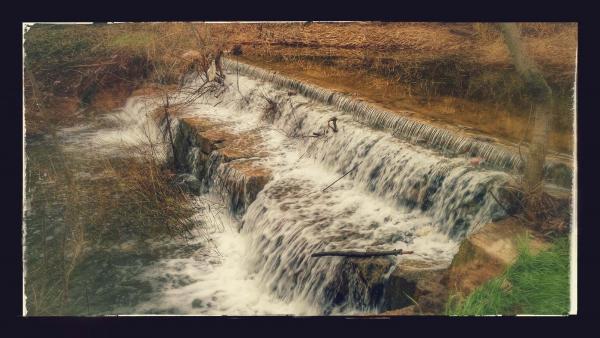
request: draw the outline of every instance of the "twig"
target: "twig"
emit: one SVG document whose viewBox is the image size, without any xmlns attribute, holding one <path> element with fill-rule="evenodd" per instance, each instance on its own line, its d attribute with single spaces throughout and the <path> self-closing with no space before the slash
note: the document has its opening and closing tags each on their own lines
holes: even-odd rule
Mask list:
<svg viewBox="0 0 600 338">
<path fill-rule="evenodd" d="M 328 186 L 321 191 L 324 192 L 329 188 L 339 181 L 340 180 L 346 176 L 351 172 L 355 170 L 362 162 L 361 160 L 361 162 L 355 165 L 352 169 L 347 172 L 342 176 L 333 182 Z"/>
<path fill-rule="evenodd" d="M 509 209 L 503 205 L 490 189 L 488 189 L 488 192 L 500 207 L 502 207 L 507 214 L 508 215 L 510 215 Z"/>
<path fill-rule="evenodd" d="M 77 68 L 92 67 L 108 65 L 117 64 L 117 62 L 109 62 L 107 63 L 99 63 L 95 64 L 81 65 L 70 66 L 67 68 Z"/>
</svg>

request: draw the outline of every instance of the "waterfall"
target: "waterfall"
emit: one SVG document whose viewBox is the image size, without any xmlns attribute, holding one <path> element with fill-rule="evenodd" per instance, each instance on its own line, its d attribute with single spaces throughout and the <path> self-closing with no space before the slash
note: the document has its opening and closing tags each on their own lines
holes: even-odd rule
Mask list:
<svg viewBox="0 0 600 338">
<path fill-rule="evenodd" d="M 240 233 L 247 241 L 247 264 L 262 286 L 283 301 L 310 304 L 320 313 L 345 313 L 378 309 L 385 281 L 396 265 L 411 260 L 430 266 L 443 266 L 449 264 L 461 240 L 480 225 L 507 216 L 490 193 L 495 192 L 510 179 L 510 175 L 497 167 L 511 168 L 518 164 L 513 156 L 494 147 L 454 136 L 449 132 L 375 110 L 362 103 L 249 66 L 245 67 L 239 79 L 231 69 L 225 83 L 227 88 L 222 97 L 209 99 L 192 107 L 185 115 L 213 123 L 230 135 L 252 132 L 260 136 L 254 145 L 269 155 L 262 157 L 247 157 L 224 160 L 219 149 L 207 153 L 201 151 L 193 127 L 181 119 L 176 130 L 177 155 L 187 170 L 204 182 L 206 192 L 217 192 L 227 200 L 230 212 L 240 220 Z M 388 250 L 392 249 L 413 250 L 415 255 L 382 258 L 365 262 L 337 257 L 311 258 L 312 253 L 330 250 Z M 259 189 L 242 168 L 267 168 L 270 174 L 268 183 Z M 498 165 L 483 166 L 470 164 L 467 157 L 458 155 L 474 151 Z M 429 144 L 455 150 L 442 152 L 407 140 L 427 135 Z M 265 118 L 265 96 L 277 103 L 277 113 Z M 326 127 L 331 117 L 337 117 L 337 133 Z M 302 95 L 292 95 L 280 87 L 297 89 Z"/>
<path fill-rule="evenodd" d="M 489 165 L 501 170 L 520 171 L 524 164 L 517 150 L 511 150 L 504 146 L 480 141 L 465 135 L 428 124 L 398 113 L 376 107 L 370 104 L 335 91 L 308 84 L 304 82 L 286 77 L 275 72 L 262 69 L 258 67 L 225 58 L 224 65 L 231 73 L 240 74 L 272 83 L 279 87 L 293 90 L 310 99 L 320 103 L 334 106 L 343 113 L 350 115 L 356 120 L 366 124 L 373 128 L 386 130 L 396 137 L 453 155 L 467 154 L 485 159 Z M 545 168 L 547 177 L 553 178 L 552 171 L 568 171 L 564 178 L 557 179 L 562 183 L 566 181 L 569 186 L 571 169 L 562 162 L 548 159 Z"/>
</svg>

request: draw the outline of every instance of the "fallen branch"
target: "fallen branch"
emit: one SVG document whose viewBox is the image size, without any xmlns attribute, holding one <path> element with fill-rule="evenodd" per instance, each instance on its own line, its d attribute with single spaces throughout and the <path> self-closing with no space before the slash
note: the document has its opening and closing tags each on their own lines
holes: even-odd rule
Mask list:
<svg viewBox="0 0 600 338">
<path fill-rule="evenodd" d="M 328 186 L 321 191 L 324 192 L 329 188 L 339 181 L 340 180 L 346 176 L 351 172 L 355 170 L 362 162 L 361 162 L 357 164 L 356 164 L 352 169 L 347 172 L 342 176 L 333 182 Z"/>
<path fill-rule="evenodd" d="M 503 205 L 491 190 L 492 189 L 488 189 L 488 192 L 498 205 L 504 210 L 507 215 L 511 215 L 512 214 L 509 209 L 509 208 Z"/>
<path fill-rule="evenodd" d="M 310 257 L 338 256 L 349 257 L 357 257 L 359 258 L 374 257 L 392 255 L 413 254 L 413 251 L 403 251 L 401 248 L 396 250 L 386 251 L 367 251 L 363 252 L 355 251 L 334 251 L 313 253 Z"/>
</svg>

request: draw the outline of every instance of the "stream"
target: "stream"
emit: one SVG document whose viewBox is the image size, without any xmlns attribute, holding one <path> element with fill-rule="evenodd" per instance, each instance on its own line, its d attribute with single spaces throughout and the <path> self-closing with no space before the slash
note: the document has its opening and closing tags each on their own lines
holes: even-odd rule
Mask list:
<svg viewBox="0 0 600 338">
<path fill-rule="evenodd" d="M 224 163 L 215 161 L 215 170 L 207 177 L 197 177 L 205 183 L 204 192 L 194 198 L 224 205 L 212 214 L 214 227 L 197 231 L 191 239 L 141 235 L 134 212 L 143 212 L 128 204 L 129 198 L 105 164 L 108 159 L 126 161 L 132 157 L 126 146 L 144 142 L 145 138 L 158 139 L 160 132 L 147 115 L 158 104 L 153 98 L 133 97 L 120 110 L 95 117 L 78 126 L 62 129 L 55 135 L 26 140 L 26 178 L 25 239 L 26 279 L 33 287 L 27 295 L 27 307 L 35 310 L 34 314 L 89 315 L 171 314 L 178 315 L 350 315 L 377 311 L 378 305 L 360 292 L 353 278 L 340 280 L 345 265 L 342 258 L 311 259 L 310 253 L 331 250 L 414 250 L 416 255 L 389 257 L 392 267 L 409 259 L 432 265 L 448 265 L 457 250 L 460 240 L 480 224 L 503 216 L 501 208 L 487 195 L 488 188 L 508 179 L 504 172 L 470 166 L 464 158 L 446 156 L 400 140 L 383 131 L 372 129 L 333 108 L 287 92 L 269 83 L 230 73 L 225 84 L 227 88 L 222 96 L 207 98 L 187 109 L 183 117 L 194 117 L 224 124 L 233 133 L 253 132 L 261 136 L 260 148 L 269 154 L 258 162 L 270 171 L 272 178 L 258 195 L 242 212 L 224 202 L 222 194 L 215 189 L 217 178 L 228 170 Z M 266 123 L 264 116 L 264 97 L 270 97 L 278 103 L 278 114 Z M 337 116 L 338 132 L 332 133 L 324 127 L 331 116 Z M 310 134 L 318 131 L 327 136 L 321 139 L 289 136 Z M 192 165 L 198 165 L 192 149 L 188 156 Z"/>
</svg>

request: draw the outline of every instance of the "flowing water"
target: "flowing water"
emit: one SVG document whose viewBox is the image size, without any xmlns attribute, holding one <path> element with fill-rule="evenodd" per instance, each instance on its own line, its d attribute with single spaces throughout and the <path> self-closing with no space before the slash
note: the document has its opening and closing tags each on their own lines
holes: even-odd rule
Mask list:
<svg viewBox="0 0 600 338">
<path fill-rule="evenodd" d="M 117 184 L 92 164 L 113 157 L 128 158 L 121 146 L 159 138 L 159 131 L 146 116 L 157 103 L 144 98 L 131 98 L 123 109 L 76 128 L 63 130 L 54 138 L 27 141 L 27 171 L 26 250 L 27 266 L 46 270 L 38 274 L 59 282 L 68 268 L 69 257 L 58 253 L 79 234 L 72 226 L 80 224 L 92 234 L 100 228 L 118 229 L 119 235 L 92 241 L 89 235 L 79 255 L 71 253 L 77 263 L 70 276 L 69 293 L 65 314 L 191 314 L 224 315 L 291 314 L 302 315 L 331 314 L 351 314 L 377 310 L 378 303 L 360 288 L 352 276 L 344 278 L 344 260 L 338 257 L 310 258 L 313 252 L 333 250 L 376 250 L 409 249 L 415 254 L 389 257 L 390 269 L 408 259 L 443 266 L 450 262 L 461 240 L 479 225 L 504 216 L 503 210 L 488 193 L 509 179 L 506 173 L 483 167 L 470 165 L 467 158 L 434 151 L 407 142 L 384 130 L 375 130 L 357 116 L 343 114 L 338 107 L 317 102 L 264 81 L 240 75 L 230 69 L 224 95 L 207 98 L 186 110 L 186 115 L 226 124 L 231 133 L 253 132 L 260 136 L 259 148 L 269 154 L 257 162 L 271 172 L 272 179 L 253 201 L 226 204 L 212 216 L 220 226 L 210 228 L 210 241 L 200 234 L 189 240 L 136 236 L 134 219 L 129 219 L 125 210 L 96 215 L 94 195 L 101 189 L 108 190 L 113 199 L 127 201 L 127 196 L 111 186 Z M 195 198 L 222 203 L 223 192 L 217 181 L 231 169 L 213 152 L 207 177 L 199 177 L 205 184 L 204 193 Z M 199 176 L 196 148 L 187 155 L 192 174 Z M 265 117 L 266 97 L 277 103 L 277 109 Z M 58 290 L 56 294 L 45 292 L 56 305 L 65 297 Z M 338 132 L 327 128 L 328 120 L 336 116 Z M 66 179 L 57 179 L 67 172 L 75 172 Z M 245 178 L 239 175 L 232 181 L 244 183 Z M 181 130 L 175 122 L 172 131 Z"/>
</svg>

